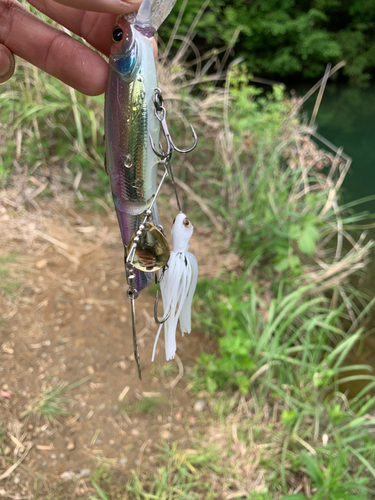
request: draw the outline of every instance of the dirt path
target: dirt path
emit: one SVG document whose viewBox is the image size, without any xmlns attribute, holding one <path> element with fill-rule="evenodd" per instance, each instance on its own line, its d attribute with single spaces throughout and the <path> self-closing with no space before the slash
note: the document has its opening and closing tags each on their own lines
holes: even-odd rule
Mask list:
<svg viewBox="0 0 375 500">
<path fill-rule="evenodd" d="M 143 374 L 142 382 L 138 380 L 132 345 L 129 304 L 125 295 L 126 285 L 123 267 L 123 253 L 116 219 L 109 208 L 107 214 L 77 213 L 69 197 L 58 204 L 55 199 L 38 201 L 38 205 L 27 211 L 16 211 L 5 196 L 0 201 L 0 276 L 1 280 L 0 365 L 0 443 L 4 455 L 0 460 L 0 476 L 24 456 L 22 463 L 0 482 L 0 497 L 2 489 L 8 494 L 30 493 L 36 473 L 53 482 L 77 475 L 82 478 L 101 461 L 109 461 L 125 470 L 132 469 L 141 463 L 146 469 L 151 467 L 161 441 L 187 440 L 204 422 L 208 407 L 198 412 L 185 375 L 192 371 L 196 359 L 203 347 L 207 353 L 216 347 L 195 330 L 188 336 L 178 338 L 178 362 L 165 363 L 163 345 L 159 342 L 155 364 L 150 361 L 156 326 L 152 320 L 154 296 L 144 290 L 137 302 L 138 331 Z M 59 424 L 53 424 L 39 414 L 48 409 L 48 402 L 39 400 L 39 411 L 35 410 L 35 400 L 43 395 L 48 388 L 81 381 L 80 385 L 60 395 L 69 399 L 64 406 L 70 414 L 57 417 Z M 191 246 L 192 252 L 199 257 L 200 275 L 220 266 L 223 256 L 214 256 L 208 242 L 211 235 L 197 225 Z M 34 403 L 34 412 L 24 415 Z"/>
</svg>

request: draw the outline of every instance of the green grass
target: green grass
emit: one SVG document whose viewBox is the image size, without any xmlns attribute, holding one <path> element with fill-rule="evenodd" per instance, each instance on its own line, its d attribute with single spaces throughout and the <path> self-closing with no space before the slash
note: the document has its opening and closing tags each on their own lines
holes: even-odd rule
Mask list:
<svg viewBox="0 0 375 500">
<path fill-rule="evenodd" d="M 159 374 L 159 376 L 165 375 L 166 377 L 176 375 L 178 372 L 178 367 L 176 363 L 172 362 L 168 362 L 156 366 L 154 370 L 155 373 Z"/>
<path fill-rule="evenodd" d="M 168 500 L 189 499 L 193 500 L 198 499 L 213 499 L 217 498 L 213 487 L 210 480 L 210 474 L 224 473 L 219 464 L 218 454 L 215 449 L 211 448 L 184 451 L 183 449 L 179 450 L 176 445 L 169 446 L 165 445 L 160 456 L 159 455 L 157 464 L 158 468 L 154 474 L 148 474 L 144 475 L 133 470 L 131 479 L 127 484 L 126 489 L 128 493 L 129 499 L 139 500 L 154 499 Z"/>
<path fill-rule="evenodd" d="M 137 412 L 145 414 L 155 414 L 159 411 L 161 411 L 161 407 L 165 405 L 166 402 L 164 398 L 146 397 L 143 398 L 137 402 L 136 409 L 137 407 Z"/>
<path fill-rule="evenodd" d="M 2 123 L 12 124 L 4 129 L 4 143 L 0 143 L 0 155 L 2 159 L 0 170 L 0 182 L 4 186 L 17 161 L 30 174 L 34 173 L 43 165 L 48 164 L 50 168 L 58 167 L 60 177 L 63 172 L 67 182 L 73 183 L 75 173 L 80 171 L 84 173 L 82 184 L 91 197 L 102 196 L 108 185 L 107 176 L 100 169 L 104 166 L 103 115 L 103 96 L 90 98 L 84 96 L 48 75 L 24 63 L 18 63 L 14 77 L 1 88 L 0 99 Z M 66 168 L 68 163 L 70 171 Z"/>
<path fill-rule="evenodd" d="M 71 403 L 71 400 L 62 395 L 73 389 L 87 380 L 86 378 L 71 384 L 64 382 L 48 387 L 36 397 L 25 411 L 21 415 L 21 417 L 25 417 L 29 415 L 35 415 L 38 420 L 42 418 L 46 419 L 47 421 L 55 424 L 59 424 L 58 418 L 60 417 L 69 415 L 69 412 L 66 407 Z"/>
<path fill-rule="evenodd" d="M 66 409 L 66 407 L 70 401 L 68 398 L 62 396 L 70 387 L 65 383 L 61 383 L 50 387 L 36 397 L 27 410 L 22 413 L 21 418 L 31 414 L 35 415 L 39 419 L 43 417 L 50 422 L 58 423 L 57 417 L 69 415 L 69 413 Z"/>
<path fill-rule="evenodd" d="M 19 255 L 14 253 L 9 253 L 11 254 L 1 255 L 0 256 L 0 265 L 2 264 L 14 262 L 19 258 Z"/>
<path fill-rule="evenodd" d="M 0 255 L 0 291 L 7 299 L 11 299 L 14 295 L 15 292 L 20 285 L 20 282 L 16 279 L 14 267 L 10 267 L 6 264 L 11 264 L 16 262 L 19 256 L 12 253 L 13 254 Z"/>
<path fill-rule="evenodd" d="M 148 499 L 169 500 L 183 500 L 213 499 L 217 498 L 215 490 L 212 486 L 209 475 L 216 474 L 223 474 L 225 470 L 221 468 L 217 450 L 213 447 L 184 450 L 179 448 L 175 445 L 171 447 L 164 445 L 156 459 L 156 471 L 152 474 L 144 474 L 138 470 L 133 470 L 127 478 L 122 474 L 110 469 L 101 467 L 94 471 L 90 479 L 95 495 L 89 496 L 90 500 L 121 500 L 144 500 Z"/>
</svg>

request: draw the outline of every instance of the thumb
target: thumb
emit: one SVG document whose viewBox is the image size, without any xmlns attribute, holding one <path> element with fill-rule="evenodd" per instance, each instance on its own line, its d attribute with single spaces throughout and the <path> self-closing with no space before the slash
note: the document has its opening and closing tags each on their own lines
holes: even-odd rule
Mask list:
<svg viewBox="0 0 375 500">
<path fill-rule="evenodd" d="M 15 64 L 13 55 L 8 48 L 1 44 L 0 45 L 0 83 L 3 83 L 9 79 L 10 79 L 14 71 Z"/>
</svg>

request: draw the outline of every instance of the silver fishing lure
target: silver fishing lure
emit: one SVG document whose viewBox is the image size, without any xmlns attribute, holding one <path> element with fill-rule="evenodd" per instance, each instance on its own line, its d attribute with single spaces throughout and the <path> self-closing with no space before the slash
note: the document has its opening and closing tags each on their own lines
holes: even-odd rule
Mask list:
<svg viewBox="0 0 375 500">
<path fill-rule="evenodd" d="M 140 292 L 152 281 L 153 273 L 165 267 L 171 254 L 161 226 L 156 204 L 156 199 L 161 185 L 168 173 L 172 174 L 169 163 L 172 151 L 186 152 L 175 147 L 171 139 L 166 122 L 166 116 L 161 92 L 157 87 L 157 80 L 152 37 L 171 10 L 176 0 L 143 0 L 138 13 L 119 17 L 113 30 L 105 102 L 105 122 L 106 168 L 110 178 L 112 194 L 125 252 L 125 267 L 129 288 L 127 295 L 131 302 L 134 350 L 140 379 L 141 372 L 135 325 L 135 300 Z M 167 152 L 160 152 L 155 145 L 159 145 L 160 125 L 167 141 Z M 165 169 L 161 183 L 157 187 L 157 168 L 161 162 Z M 195 142 L 193 148 L 197 142 L 194 130 L 192 129 Z"/>
</svg>

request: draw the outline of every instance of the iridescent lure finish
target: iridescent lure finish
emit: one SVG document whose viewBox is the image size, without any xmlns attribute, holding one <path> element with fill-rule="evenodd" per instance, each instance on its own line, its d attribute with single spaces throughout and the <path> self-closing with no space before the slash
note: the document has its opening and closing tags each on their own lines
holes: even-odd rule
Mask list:
<svg viewBox="0 0 375 500">
<path fill-rule="evenodd" d="M 128 287 L 127 296 L 131 302 L 131 308 L 134 354 L 138 369 L 138 375 L 141 380 L 141 367 L 136 332 L 135 301 L 140 291 L 152 281 L 154 271 L 166 265 L 170 254 L 160 222 L 156 204 L 156 200 L 161 184 L 157 185 L 157 169 L 161 156 L 153 144 L 159 144 L 160 121 L 155 113 L 155 105 L 154 101 L 157 83 L 152 37 L 171 10 L 176 0 L 143 0 L 139 12 L 124 16 L 119 16 L 112 32 L 112 41 L 110 54 L 105 103 L 106 170 L 109 175 L 114 203 L 125 251 L 125 268 Z M 168 173 L 166 169 L 162 181 Z"/>
<path fill-rule="evenodd" d="M 173 151 L 184 154 L 195 148 L 198 139 L 192 126 L 194 145 L 188 149 L 180 149 L 175 146 L 169 133 L 161 90 L 157 88 L 157 82 L 152 37 L 173 7 L 175 0 L 143 0 L 139 12 L 118 18 L 113 30 L 105 104 L 106 169 L 110 178 L 112 194 L 125 251 L 125 265 L 126 277 L 129 287 L 126 294 L 131 302 L 131 310 L 134 352 L 139 376 L 141 380 L 141 367 L 136 330 L 135 300 L 141 290 L 151 282 L 154 275 L 160 286 L 163 298 L 164 316 L 160 321 L 157 315 L 157 296 L 155 301 L 154 316 L 156 323 L 160 325 L 155 342 L 153 357 L 163 323 L 165 326 L 166 360 L 173 359 L 176 351 L 176 327 L 179 322 L 182 333 L 191 331 L 190 318 L 191 303 L 197 279 L 198 270 L 196 260 L 187 250 L 193 227 L 190 221 L 182 212 L 177 193 L 170 161 Z M 156 202 L 162 184 L 168 174 L 171 178 L 180 212 L 176 218 L 172 231 L 173 252 L 169 247 L 159 219 Z M 160 126 L 167 144 L 166 151 L 159 151 Z M 158 164 L 163 164 L 164 172 L 161 182 L 157 185 L 157 174 Z"/>
<path fill-rule="evenodd" d="M 159 122 L 155 116 L 153 98 L 157 83 L 152 36 L 173 7 L 175 0 L 144 0 L 138 14 L 119 17 L 113 30 L 105 102 L 105 122 L 106 168 L 110 178 L 113 199 L 123 242 L 126 249 L 131 237 L 140 224 L 156 193 L 158 157 L 152 148 L 152 144 L 159 144 Z M 152 281 L 153 275 L 136 269 L 136 291 L 140 291 Z M 156 204 L 152 208 L 152 220 L 158 225 L 159 219 Z"/>
</svg>

